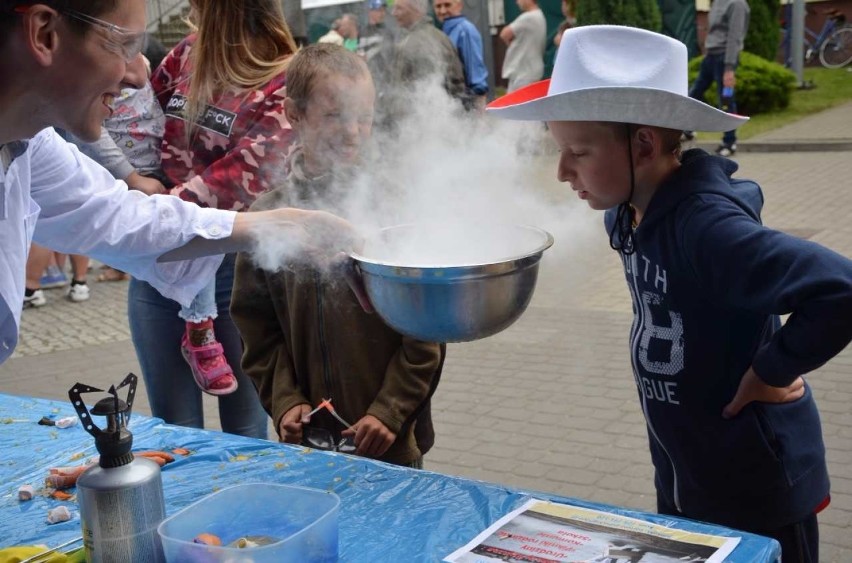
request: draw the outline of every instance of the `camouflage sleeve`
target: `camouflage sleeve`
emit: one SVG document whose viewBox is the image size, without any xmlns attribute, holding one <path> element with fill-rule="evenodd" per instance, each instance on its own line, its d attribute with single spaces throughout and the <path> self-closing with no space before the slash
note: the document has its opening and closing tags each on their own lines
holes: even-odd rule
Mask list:
<svg viewBox="0 0 852 563">
<path fill-rule="evenodd" d="M 285 88 L 281 88 L 267 95 L 256 112 L 260 116 L 253 121 L 241 138 L 236 139 L 231 149 L 215 161 L 199 175 L 176 187 L 171 193 L 184 199 L 206 207 L 239 211 L 246 211 L 258 196 L 274 187 L 274 178 L 282 178 L 285 157 L 294 138 L 291 127 L 284 114 Z M 256 96 L 263 96 L 263 92 L 255 92 Z"/>
<path fill-rule="evenodd" d="M 189 46 L 192 36 L 186 38 L 176 45 L 166 56 L 160 65 L 154 71 L 150 79 L 155 94 L 162 108 L 165 108 L 171 96 L 176 85 L 181 77 L 182 70 L 190 52 Z"/>
</svg>

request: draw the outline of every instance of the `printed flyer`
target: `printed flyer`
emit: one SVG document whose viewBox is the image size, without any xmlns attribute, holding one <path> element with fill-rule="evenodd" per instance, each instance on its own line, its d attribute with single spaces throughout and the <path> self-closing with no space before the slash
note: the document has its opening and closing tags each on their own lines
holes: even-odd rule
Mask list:
<svg viewBox="0 0 852 563">
<path fill-rule="evenodd" d="M 484 563 L 488 562 L 547 563 L 557 562 L 588 563 L 722 563 L 738 544 L 741 538 L 716 536 L 675 529 L 616 514 L 532 499 L 516 510 L 503 517 L 467 544 L 443 560 L 450 563 Z"/>
</svg>

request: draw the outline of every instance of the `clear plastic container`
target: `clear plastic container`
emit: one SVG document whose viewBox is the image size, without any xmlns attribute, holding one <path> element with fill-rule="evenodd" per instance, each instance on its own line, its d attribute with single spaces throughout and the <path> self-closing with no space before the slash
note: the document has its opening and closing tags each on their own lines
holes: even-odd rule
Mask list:
<svg viewBox="0 0 852 563">
<path fill-rule="evenodd" d="M 167 562 L 196 563 L 246 563 L 335 562 L 338 558 L 338 516 L 340 500 L 335 493 L 301 487 L 262 483 L 251 483 L 228 487 L 205 497 L 163 521 L 158 528 Z M 275 541 L 267 545 L 241 548 L 227 546 L 245 537 L 251 541 L 261 538 Z M 216 535 L 223 542 L 221 547 L 195 543 L 194 539 L 203 533 Z"/>
</svg>

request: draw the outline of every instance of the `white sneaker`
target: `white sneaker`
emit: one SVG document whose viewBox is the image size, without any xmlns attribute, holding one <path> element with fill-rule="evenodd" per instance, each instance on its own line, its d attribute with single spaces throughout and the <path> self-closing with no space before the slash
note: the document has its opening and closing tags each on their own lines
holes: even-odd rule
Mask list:
<svg viewBox="0 0 852 563">
<path fill-rule="evenodd" d="M 74 302 L 82 302 L 88 300 L 90 297 L 90 290 L 87 284 L 83 283 L 81 284 L 73 284 L 68 288 L 67 295 L 68 299 Z"/>
<path fill-rule="evenodd" d="M 40 307 L 46 305 L 47 301 L 44 294 L 43 289 L 39 289 L 34 291 L 32 295 L 28 297 L 25 294 L 24 299 L 23 307 L 34 307 L 32 308 Z"/>
<path fill-rule="evenodd" d="M 729 145 L 723 143 L 719 145 L 715 152 L 717 155 L 722 156 L 728 158 L 732 157 L 737 151 L 737 147 L 736 143 Z"/>
</svg>

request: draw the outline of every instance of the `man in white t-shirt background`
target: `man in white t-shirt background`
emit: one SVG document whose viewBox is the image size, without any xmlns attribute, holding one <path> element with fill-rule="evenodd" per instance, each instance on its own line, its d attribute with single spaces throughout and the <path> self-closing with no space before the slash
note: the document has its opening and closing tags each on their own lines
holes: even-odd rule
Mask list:
<svg viewBox="0 0 852 563">
<path fill-rule="evenodd" d="M 545 17 L 536 0 L 515 0 L 522 13 L 516 19 L 501 30 L 499 37 L 508 47 L 505 57 L 502 70 L 502 77 L 509 80 L 507 92 L 510 92 L 529 84 L 542 79 L 544 75 L 544 54 L 546 46 L 546 22 Z"/>
</svg>

